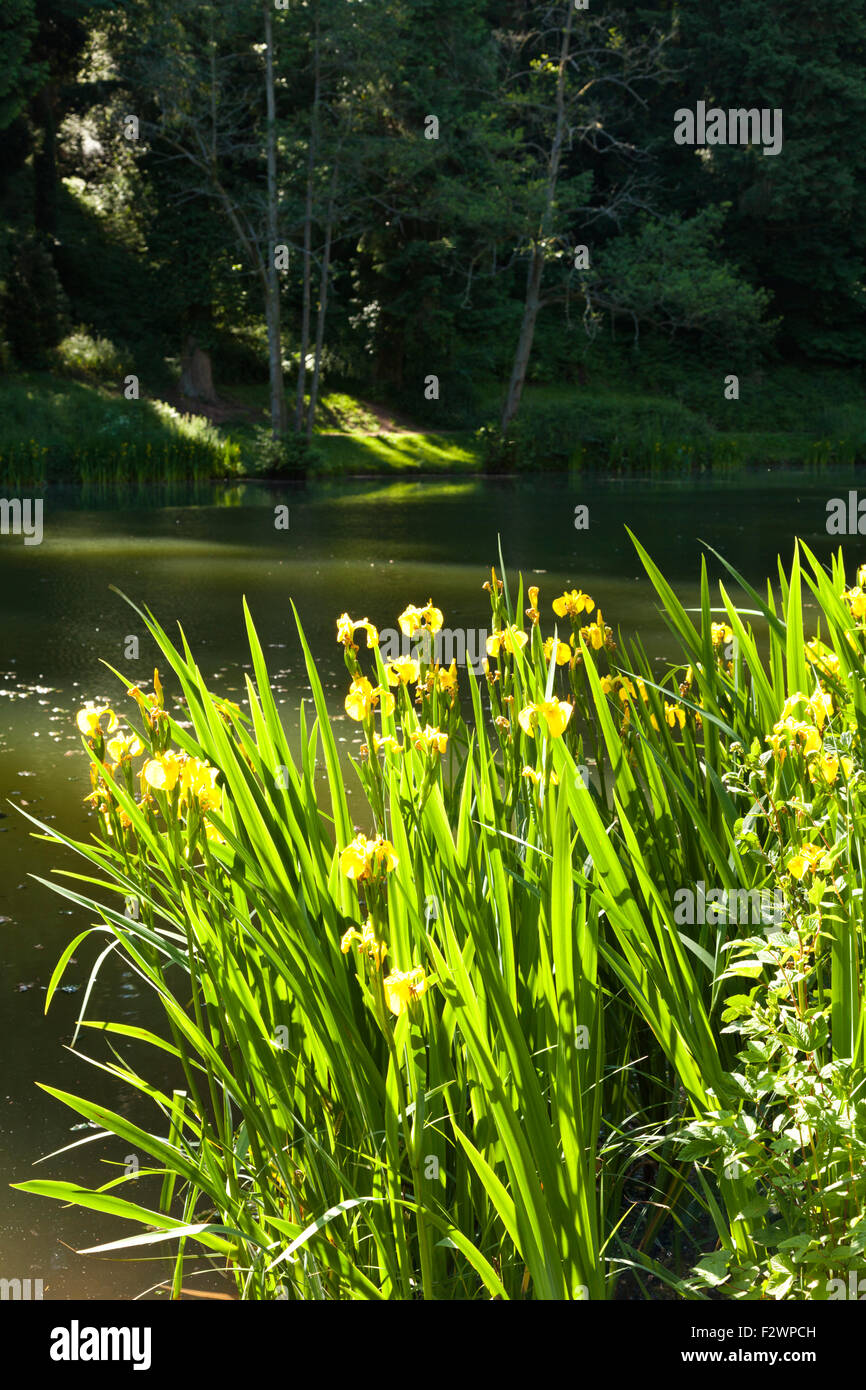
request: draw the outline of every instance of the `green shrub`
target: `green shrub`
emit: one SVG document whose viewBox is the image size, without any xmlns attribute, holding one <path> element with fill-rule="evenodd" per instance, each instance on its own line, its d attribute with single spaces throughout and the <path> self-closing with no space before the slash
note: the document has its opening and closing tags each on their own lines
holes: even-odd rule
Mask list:
<svg viewBox="0 0 866 1390">
<path fill-rule="evenodd" d="M 60 341 L 54 353 L 59 370 L 76 374 L 86 379 L 107 385 L 120 385 L 124 371 L 124 359 L 120 351 L 109 339 L 102 337 L 94 338 L 85 327 L 79 327 Z"/>
<path fill-rule="evenodd" d="M 477 435 L 484 447 L 488 467 L 531 471 L 567 468 L 570 464 L 609 467 L 687 466 L 710 459 L 715 447 L 713 433 L 704 420 L 679 402 L 650 397 L 608 395 L 598 398 L 576 388 L 571 401 L 536 399 L 526 400 L 504 439 L 496 425 L 485 425 Z"/>
<path fill-rule="evenodd" d="M 323 454 L 303 436 L 294 434 L 276 440 L 268 428 L 259 428 L 254 433 L 250 456 L 253 472 L 266 477 L 275 478 L 302 475 L 322 462 Z"/>
</svg>

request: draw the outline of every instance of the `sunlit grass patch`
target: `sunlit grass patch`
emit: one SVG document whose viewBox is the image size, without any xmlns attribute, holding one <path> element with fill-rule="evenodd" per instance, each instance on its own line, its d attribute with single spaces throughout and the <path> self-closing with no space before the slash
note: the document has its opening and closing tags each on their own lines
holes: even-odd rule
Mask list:
<svg viewBox="0 0 866 1390">
<path fill-rule="evenodd" d="M 479 472 L 482 466 L 480 448 L 471 434 L 463 431 L 452 435 L 400 432 L 375 435 L 353 435 L 349 436 L 321 435 L 317 440 L 317 449 L 324 455 L 325 465 L 322 471 L 337 474 L 362 474 L 366 472 Z"/>
</svg>

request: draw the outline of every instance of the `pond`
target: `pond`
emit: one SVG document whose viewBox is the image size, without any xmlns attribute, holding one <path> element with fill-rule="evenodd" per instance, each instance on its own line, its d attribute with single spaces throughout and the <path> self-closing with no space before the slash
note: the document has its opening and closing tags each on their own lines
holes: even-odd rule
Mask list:
<svg viewBox="0 0 866 1390">
<path fill-rule="evenodd" d="M 34 1168 L 41 1157 L 89 1136 L 72 1112 L 36 1087 L 37 1082 L 86 1095 L 127 1113 L 127 1088 L 68 1051 L 93 953 L 83 950 L 46 1018 L 43 992 L 63 946 L 88 918 L 34 880 L 60 863 L 58 848 L 37 841 L 16 805 L 81 839 L 91 832 L 82 798 L 89 789 L 87 763 L 73 717 L 85 700 L 104 697 L 121 712 L 128 703 L 104 659 L 135 683 L 150 681 L 156 654 L 139 618 L 110 587 L 149 607 L 173 636 L 179 619 L 205 676 L 219 692 L 241 701 L 247 656 L 241 597 L 249 602 L 291 733 L 308 686 L 289 600 L 299 610 L 347 751 L 361 739 L 342 711 L 347 677 L 335 638 L 335 617 L 344 610 L 391 628 L 405 605 L 434 599 L 450 629 L 484 630 L 490 614 L 481 586 L 501 548 L 510 572 L 539 585 L 545 623 L 552 599 L 567 586 L 589 591 L 614 630 L 639 631 L 649 655 L 661 663 L 676 653 L 625 527 L 633 529 L 688 605 L 697 605 L 701 541 L 717 550 L 759 587 L 775 572 L 777 553 L 789 562 L 795 534 L 825 559 L 840 542 L 826 534 L 827 501 L 857 486 L 854 473 L 755 470 L 726 477 L 659 479 L 553 478 L 400 482 L 373 480 L 279 488 L 248 484 L 110 498 L 52 491 L 45 498 L 43 543 L 29 546 L 13 534 L 0 537 L 3 632 L 0 666 L 0 1047 L 7 1060 L 0 1095 L 0 1277 L 42 1278 L 45 1298 L 133 1298 L 165 1277 L 160 1263 L 77 1255 L 76 1250 L 130 1233 L 126 1225 L 13 1191 L 7 1184 L 39 1176 L 97 1184 L 117 1174 L 98 1160 L 126 1161 L 121 1146 L 86 1144 Z M 133 976 L 118 971 L 97 986 L 88 1016 L 137 1023 L 157 1020 Z M 845 546 L 850 567 L 864 557 L 857 538 Z M 79 1049 L 104 1059 L 104 1048 L 81 1036 Z M 577 506 L 588 507 L 588 528 L 574 529 Z M 287 530 L 275 526 L 279 507 L 289 507 Z M 710 556 L 712 578 L 724 572 Z"/>
</svg>

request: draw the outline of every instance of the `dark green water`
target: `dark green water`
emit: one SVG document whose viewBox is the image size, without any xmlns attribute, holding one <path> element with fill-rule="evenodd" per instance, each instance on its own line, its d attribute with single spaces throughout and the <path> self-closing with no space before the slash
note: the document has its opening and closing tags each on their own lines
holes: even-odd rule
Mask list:
<svg viewBox="0 0 866 1390">
<path fill-rule="evenodd" d="M 180 619 L 203 672 L 222 693 L 241 700 L 247 656 L 240 597 L 249 601 L 291 731 L 306 683 L 289 600 L 297 605 L 338 720 L 337 733 L 350 749 L 358 730 L 341 712 L 347 679 L 333 624 L 342 610 L 389 628 L 406 605 L 434 598 L 450 628 L 487 628 L 490 610 L 481 586 L 498 554 L 498 536 L 509 569 L 540 585 L 543 617 L 550 631 L 550 601 L 566 587 L 582 587 L 598 601 L 610 626 L 640 632 L 649 653 L 661 661 L 676 654 L 625 528 L 632 528 L 689 605 L 696 605 L 702 539 L 761 587 L 798 535 L 824 559 L 837 544 L 825 532 L 826 502 L 857 485 L 854 474 L 753 472 L 719 480 L 570 480 L 370 482 L 281 490 L 250 486 L 110 499 L 50 493 L 45 502 L 43 544 L 26 547 L 18 536 L 0 536 L 0 589 L 3 617 L 0 650 L 0 1007 L 0 1278 L 42 1278 L 45 1298 L 132 1298 L 165 1276 L 160 1266 L 74 1252 L 133 1232 L 124 1223 L 59 1207 L 56 1203 L 10 1191 L 8 1183 L 40 1175 L 95 1184 L 116 1175 L 98 1157 L 124 1162 L 124 1146 L 113 1141 L 85 1146 L 33 1168 L 37 1159 L 86 1136 L 73 1113 L 35 1087 L 38 1081 L 89 1096 L 133 1115 L 126 1090 L 67 1051 L 82 994 L 60 994 L 44 1017 L 44 988 L 65 942 L 88 921 L 29 876 L 49 874 L 59 851 L 34 840 L 16 805 L 80 838 L 89 835 L 87 762 L 73 718 L 85 700 L 105 697 L 122 713 L 124 696 L 100 657 L 124 670 L 131 683 L 150 680 L 156 655 L 135 614 L 109 588 L 114 584 L 170 628 Z M 95 990 L 87 1016 L 127 1021 L 156 1020 L 134 977 L 116 971 Z M 85 947 L 66 980 L 84 986 L 94 952 Z M 851 566 L 866 557 L 859 537 L 844 544 Z M 274 507 L 290 506 L 290 530 L 274 528 Z M 574 508 L 589 506 L 589 530 L 574 530 Z M 126 638 L 140 637 L 139 660 L 124 660 Z M 79 1049 L 103 1057 L 99 1040 L 79 1038 Z"/>
</svg>

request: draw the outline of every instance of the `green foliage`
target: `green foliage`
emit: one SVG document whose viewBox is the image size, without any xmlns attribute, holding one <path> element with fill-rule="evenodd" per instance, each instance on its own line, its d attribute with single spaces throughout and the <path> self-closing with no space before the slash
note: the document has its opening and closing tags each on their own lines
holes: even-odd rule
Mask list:
<svg viewBox="0 0 866 1390">
<path fill-rule="evenodd" d="M 760 149 L 715 147 L 700 161 L 689 148 L 673 149 L 668 128 L 664 152 L 677 207 L 725 200 L 734 208 L 725 238 L 728 254 L 745 269 L 748 280 L 773 290 L 774 313 L 783 315 L 783 345 L 811 357 L 862 362 L 866 345 L 863 322 L 866 257 L 866 157 L 859 134 L 866 116 L 866 4 L 859 0 L 817 9 L 805 0 L 770 13 L 761 0 L 685 0 L 677 5 L 678 92 L 669 94 L 665 114 L 702 98 L 719 107 L 764 107 L 783 111 L 783 153 L 765 158 Z"/>
<path fill-rule="evenodd" d="M 486 418 L 482 398 L 491 379 L 501 396 L 517 343 L 533 246 L 544 262 L 540 309 L 526 381 L 559 386 L 589 376 L 594 394 L 609 396 L 611 347 L 634 345 L 614 366 L 622 398 L 670 394 L 730 439 L 707 441 L 705 425 L 631 402 L 619 427 L 594 417 L 561 435 L 553 422 L 540 421 L 551 462 L 631 463 L 725 463 L 741 458 L 861 457 L 866 438 L 860 406 L 843 401 L 825 369 L 809 385 L 802 358 L 863 366 L 864 234 L 861 124 L 866 0 L 848 0 L 816 24 L 805 0 L 784 16 L 764 17 L 760 0 L 646 5 L 625 16 L 604 5 L 575 26 L 561 92 L 568 131 L 554 189 L 549 183 L 560 45 L 569 5 L 523 5 L 493 16 L 484 2 L 409 0 L 363 15 L 346 0 L 321 1 L 273 12 L 280 231 L 291 255 L 280 280 L 284 354 L 298 369 L 305 301 L 310 309 L 309 358 L 323 289 L 327 291 L 321 382 L 392 404 L 424 430 L 475 429 Z M 153 392 L 168 391 L 190 336 L 210 350 L 222 383 L 268 381 L 263 296 L 266 167 L 260 8 L 154 0 L 133 9 L 121 0 L 11 0 L 0 26 L 0 285 L 4 366 L 45 367 L 72 322 L 113 343 Z M 672 111 L 697 100 L 783 108 L 783 154 L 716 146 L 697 154 L 672 142 Z M 502 467 L 546 462 L 533 430 L 523 430 L 524 444 L 500 448 Z M 753 383 L 733 409 L 721 405 L 719 380 L 730 371 Z M 122 117 L 140 112 L 144 139 L 126 139 Z M 441 381 L 438 401 L 426 400 L 423 382 L 433 372 Z M 574 247 L 587 244 L 590 268 L 574 269 Z M 424 138 L 429 114 L 439 120 L 438 140 Z M 862 383 L 852 374 L 844 391 L 852 401 Z M 327 286 L 320 280 L 327 242 L 330 258 Z M 814 119 L 817 102 L 833 119 Z"/>
<path fill-rule="evenodd" d="M 814 910 L 769 936 L 735 942 L 723 980 L 738 979 L 741 992 L 747 978 L 759 974 L 757 986 L 729 997 L 720 1019 L 745 1039 L 732 1080 L 742 1108 L 714 1111 L 684 1127 L 682 1157 L 745 1175 L 757 1195 L 749 1202 L 748 1215 L 766 1222 L 756 1239 L 757 1255 L 751 1258 L 730 1250 L 707 1256 L 695 1266 L 698 1283 L 723 1290 L 727 1297 L 825 1300 L 835 1297 L 833 1280 L 840 1280 L 846 1292 L 851 1271 L 858 1277 L 866 1254 L 866 1102 L 862 1067 L 829 1057 L 831 1004 L 821 1004 L 820 961 L 832 939 L 832 928 L 822 941 Z"/>
<path fill-rule="evenodd" d="M 115 345 L 108 339 L 101 337 L 94 338 L 85 327 L 81 326 L 61 340 L 56 349 L 56 359 L 61 370 L 71 374 L 75 374 L 99 384 L 117 386 L 122 379 L 125 365 L 123 357 Z"/>
<path fill-rule="evenodd" d="M 558 393 L 566 399 L 546 400 L 544 391 L 538 400 L 529 399 L 503 440 L 497 427 L 483 427 L 480 434 L 488 469 L 512 471 L 581 467 L 676 468 L 725 457 L 724 446 L 717 447 L 706 421 L 680 403 L 659 398 L 608 393 L 600 397 L 593 393 L 576 390 L 568 393 Z"/>
<path fill-rule="evenodd" d="M 35 0 L 5 0 L 0 20 L 0 132 L 5 131 L 18 115 L 34 82 L 35 75 L 26 63 L 36 29 Z"/>
<path fill-rule="evenodd" d="M 233 476 L 241 471 L 240 447 L 200 417 L 182 416 L 163 403 L 144 400 L 127 401 L 87 384 L 37 375 L 0 380 L 0 476 L 6 486 L 31 486 L 53 481 L 103 484 Z"/>
<path fill-rule="evenodd" d="M 57 344 L 68 327 L 68 303 L 49 252 L 40 237 L 32 236 L 22 242 L 13 256 L 7 277 L 2 306 L 2 319 L 5 323 L 5 334 L 15 357 L 25 367 L 42 367 L 48 364 L 48 350 Z"/>
<path fill-rule="evenodd" d="M 302 475 L 322 461 L 321 451 L 303 436 L 290 435 L 284 439 L 275 439 L 269 430 L 260 427 L 254 434 L 250 455 L 252 465 L 251 472 L 269 477 L 277 478 L 284 476 Z"/>
<path fill-rule="evenodd" d="M 589 306 L 599 302 L 633 322 L 636 334 L 643 324 L 699 336 L 729 350 L 755 349 L 768 340 L 769 328 L 765 320 L 771 297 L 768 291 L 750 288 L 723 258 L 721 233 L 727 212 L 723 207 L 708 207 L 687 221 L 675 215 L 657 220 L 644 219 L 636 231 L 616 238 L 600 251 L 595 268 L 587 277 Z"/>
</svg>

